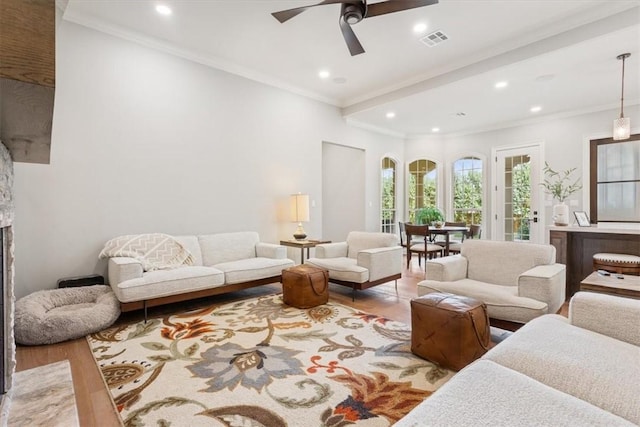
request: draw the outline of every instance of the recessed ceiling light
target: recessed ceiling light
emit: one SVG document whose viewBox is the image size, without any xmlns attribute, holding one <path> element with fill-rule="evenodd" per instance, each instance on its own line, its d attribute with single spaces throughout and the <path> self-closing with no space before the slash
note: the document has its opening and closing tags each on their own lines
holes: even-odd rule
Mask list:
<svg viewBox="0 0 640 427">
<path fill-rule="evenodd" d="M 320 72 L 319 70 L 318 76 L 322 79 L 326 79 L 330 77 L 330 72 L 327 70 L 321 70 Z"/>
<path fill-rule="evenodd" d="M 157 5 L 155 9 L 156 9 L 156 12 L 162 15 L 167 16 L 172 14 L 172 9 L 165 5 Z"/>
<path fill-rule="evenodd" d="M 387 118 L 390 119 L 394 118 L 396 116 L 395 112 L 389 111 L 391 112 L 387 112 L 386 115 Z"/>
<path fill-rule="evenodd" d="M 440 132 L 440 128 L 436 127 L 432 128 L 431 131 L 435 133 Z"/>
<path fill-rule="evenodd" d="M 508 86 L 508 82 L 506 81 L 500 81 L 496 83 L 495 83 L 494 87 L 497 89 L 501 89 L 506 87 Z"/>
<path fill-rule="evenodd" d="M 427 25 L 424 23 L 419 23 L 415 25 L 414 24 L 413 31 L 416 33 L 422 33 L 427 30 Z"/>
<path fill-rule="evenodd" d="M 530 108 L 530 112 L 535 113 L 536 113 L 542 110 L 542 107 L 540 106 L 533 106 Z"/>
</svg>

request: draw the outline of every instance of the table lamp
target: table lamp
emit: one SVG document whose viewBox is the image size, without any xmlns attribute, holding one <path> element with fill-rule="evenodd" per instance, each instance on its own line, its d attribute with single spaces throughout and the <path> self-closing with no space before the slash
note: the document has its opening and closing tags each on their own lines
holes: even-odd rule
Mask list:
<svg viewBox="0 0 640 427">
<path fill-rule="evenodd" d="M 297 194 L 291 195 L 290 199 L 291 215 L 291 220 L 294 222 L 298 222 L 298 226 L 293 236 L 297 240 L 304 240 L 307 236 L 302 226 L 302 222 L 309 222 L 309 195 L 299 193 Z"/>
</svg>

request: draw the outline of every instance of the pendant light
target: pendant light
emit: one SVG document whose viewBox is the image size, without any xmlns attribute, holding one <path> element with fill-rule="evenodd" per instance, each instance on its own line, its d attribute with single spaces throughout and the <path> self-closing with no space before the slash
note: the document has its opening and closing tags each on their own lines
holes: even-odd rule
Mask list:
<svg viewBox="0 0 640 427">
<path fill-rule="evenodd" d="M 622 60 L 622 83 L 621 102 L 621 106 L 620 117 L 614 120 L 613 125 L 613 140 L 624 140 L 630 138 L 630 118 L 625 118 L 623 110 L 624 88 L 624 80 L 625 60 L 632 54 L 628 53 L 625 53 L 617 56 L 617 60 Z"/>
</svg>

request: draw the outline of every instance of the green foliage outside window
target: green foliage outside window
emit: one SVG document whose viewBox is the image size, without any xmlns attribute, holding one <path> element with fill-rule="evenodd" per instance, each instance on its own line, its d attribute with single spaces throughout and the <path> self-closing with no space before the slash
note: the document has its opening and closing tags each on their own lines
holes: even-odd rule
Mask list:
<svg viewBox="0 0 640 427">
<path fill-rule="evenodd" d="M 468 224 L 482 224 L 483 184 L 481 164 L 480 159 L 474 158 L 464 158 L 454 162 L 454 222 L 464 222 Z"/>
<path fill-rule="evenodd" d="M 416 210 L 423 208 L 437 206 L 437 171 L 435 162 L 424 159 L 420 159 L 410 163 L 409 168 L 408 197 L 408 214 L 410 222 L 416 222 Z"/>
<path fill-rule="evenodd" d="M 393 159 L 386 157 L 382 161 L 381 175 L 382 191 L 381 222 L 382 220 L 381 232 L 395 233 L 396 227 L 396 174 L 395 176 L 396 163 Z"/>
<path fill-rule="evenodd" d="M 528 220 L 530 212 L 530 190 L 531 186 L 530 179 L 530 162 L 519 164 L 513 167 L 513 183 L 512 187 L 513 209 L 513 221 L 514 227 L 513 231 L 515 240 L 529 240 L 530 233 Z"/>
</svg>

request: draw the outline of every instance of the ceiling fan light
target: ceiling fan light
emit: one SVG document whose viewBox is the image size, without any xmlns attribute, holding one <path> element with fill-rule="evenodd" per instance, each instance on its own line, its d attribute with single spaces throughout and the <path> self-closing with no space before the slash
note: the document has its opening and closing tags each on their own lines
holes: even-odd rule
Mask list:
<svg viewBox="0 0 640 427">
<path fill-rule="evenodd" d="M 363 14 L 362 10 L 358 7 L 354 5 L 349 5 L 345 7 L 343 17 L 345 21 L 350 25 L 356 24 L 363 19 Z"/>
<path fill-rule="evenodd" d="M 356 12 L 354 13 L 345 14 L 345 19 L 347 23 L 351 25 L 356 24 L 362 20 L 362 16 Z"/>
<path fill-rule="evenodd" d="M 621 117 L 613 120 L 613 140 L 624 140 L 630 138 L 631 130 L 630 122 L 630 118 Z"/>
</svg>

